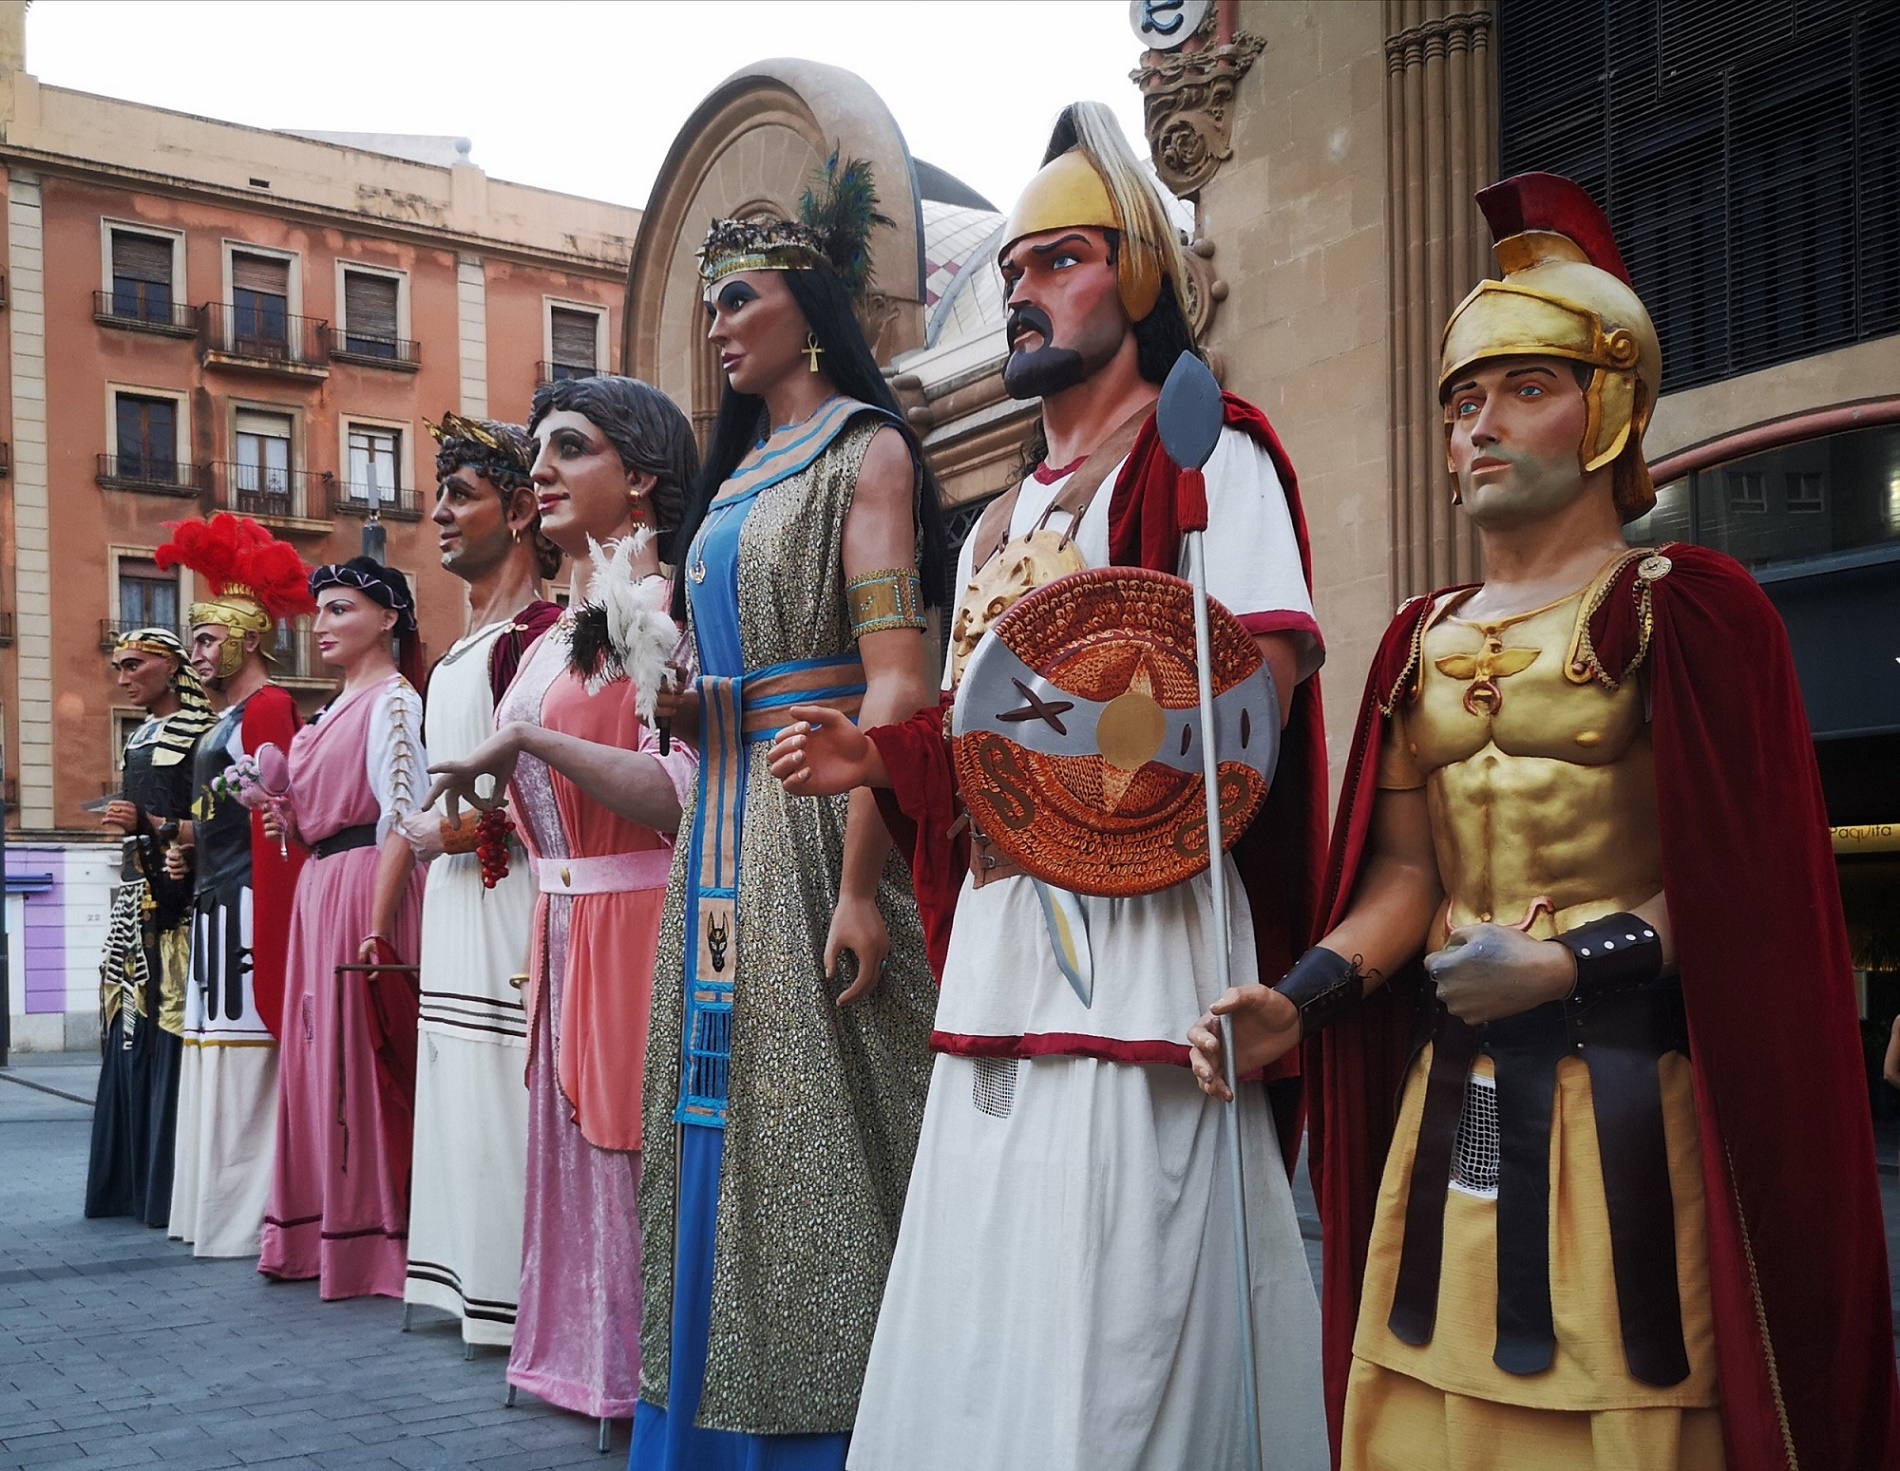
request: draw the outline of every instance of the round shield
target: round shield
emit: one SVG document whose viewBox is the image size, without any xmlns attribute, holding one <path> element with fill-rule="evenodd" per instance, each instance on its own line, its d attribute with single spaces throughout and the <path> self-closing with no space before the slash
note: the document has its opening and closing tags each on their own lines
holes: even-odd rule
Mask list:
<svg viewBox="0 0 1900 1471">
<path fill-rule="evenodd" d="M 961 792 L 975 828 L 1029 875 L 1078 893 L 1122 898 L 1159 891 L 1201 872 L 1208 863 L 1205 789 L 1191 585 L 1180 578 L 1137 568 L 1104 568 L 1073 573 L 1027 594 L 995 622 L 970 657 L 958 688 L 952 717 L 952 753 Z M 1278 754 L 1279 720 L 1274 682 L 1251 636 L 1222 606 L 1208 603 L 1214 731 L 1224 847 L 1236 841 L 1264 802 Z"/>
</svg>

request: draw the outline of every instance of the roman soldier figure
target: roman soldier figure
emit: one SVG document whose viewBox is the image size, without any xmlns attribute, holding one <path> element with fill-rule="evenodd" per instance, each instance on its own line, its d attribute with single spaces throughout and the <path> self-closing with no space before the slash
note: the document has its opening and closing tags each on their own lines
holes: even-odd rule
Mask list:
<svg viewBox="0 0 1900 1471">
<path fill-rule="evenodd" d="M 1200 1096 L 1187 1069 L 1186 1026 L 1220 991 L 1211 956 L 1229 942 L 1235 969 L 1279 974 L 1309 935 L 1325 797 L 1316 682 L 1322 652 L 1309 596 L 1305 534 L 1292 467 L 1263 414 L 1230 394 L 1217 404 L 1207 482 L 1206 582 L 1227 638 L 1277 689 L 1258 714 L 1268 733 L 1285 723 L 1283 755 L 1265 811 L 1227 864 L 1228 890 L 1250 899 L 1218 933 L 1201 806 L 1198 829 L 1151 827 L 1149 795 L 1175 782 L 1171 686 L 1194 689 L 1191 618 L 1184 660 L 1128 611 L 1145 596 L 1184 592 L 1175 467 L 1157 439 L 1160 384 L 1193 342 L 1182 308 L 1185 267 L 1178 235 L 1105 107 L 1079 103 L 1061 113 L 1045 159 L 1002 230 L 998 265 L 1007 291 L 1008 392 L 1042 401 L 1031 474 L 987 510 L 962 551 L 946 699 L 907 722 L 858 732 L 837 713 L 801 706 L 773 750 L 773 771 L 796 793 L 870 785 L 911 867 L 941 983 L 932 1091 L 849 1457 L 857 1471 L 1019 1465 L 1131 1469 L 1245 1465 L 1245 1399 L 1257 1396 L 1279 1466 L 1324 1466 L 1317 1314 L 1267 1090 L 1254 1082 L 1231 1114 Z M 1103 802 L 1068 833 L 1052 790 L 1025 830 L 1094 857 L 1088 871 L 1036 872 L 1011 858 L 1002 828 L 978 816 L 977 776 L 951 748 L 986 712 L 985 660 L 1037 661 L 1066 639 L 1066 621 L 1036 612 L 1060 593 L 1096 632 L 1089 689 L 1051 695 L 1045 665 L 1017 670 L 1026 705 L 997 727 L 1055 754 L 1030 773 L 1085 770 Z M 1261 1326 L 1258 1383 L 1241 1373 L 1242 1305 L 1222 1132 L 1240 1130 L 1253 1249 L 1252 1313 Z M 1198 830 L 1199 870 L 1154 886 L 1143 875 Z"/>
<path fill-rule="evenodd" d="M 300 845 L 265 837 L 256 762 L 264 746 L 286 753 L 302 720 L 292 694 L 270 679 L 280 628 L 315 609 L 301 556 L 254 520 L 221 513 L 209 520 L 173 523 L 173 540 L 156 552 L 161 567 L 187 567 L 200 580 L 203 596 L 189 607 L 192 670 L 223 703 L 222 714 L 197 747 L 193 771 L 192 830 L 196 871 L 192 905 L 191 982 L 186 991 L 178 1134 L 170 1235 L 190 1243 L 198 1256 L 249 1257 L 259 1250 L 276 1128 L 277 1063 L 290 901 L 305 852 Z"/>
<path fill-rule="evenodd" d="M 1348 1468 L 1835 1468 L 1892 1466 L 1899 1446 L 1886 1259 L 1848 951 L 1808 727 L 1782 622 L 1754 581 L 1731 559 L 1689 544 L 1630 548 L 1621 529 L 1655 502 L 1641 446 L 1660 383 L 1659 341 L 1600 211 L 1572 181 L 1532 173 L 1480 193 L 1504 279 L 1484 281 L 1456 310 L 1443 336 L 1440 379 L 1451 493 L 1479 529 L 1487 580 L 1408 601 L 1392 622 L 1372 669 L 1342 794 L 1325 899 L 1328 932 L 1276 986 L 1231 990 L 1212 1010 L 1234 1017 L 1238 1067 L 1257 1067 L 1303 1041 L 1315 1110 L 1310 1131 L 1325 1234 L 1326 1373 L 1340 1463 Z M 1191 1032 L 1197 1075 L 1218 1097 L 1220 1043 L 1210 1015 Z"/>
</svg>

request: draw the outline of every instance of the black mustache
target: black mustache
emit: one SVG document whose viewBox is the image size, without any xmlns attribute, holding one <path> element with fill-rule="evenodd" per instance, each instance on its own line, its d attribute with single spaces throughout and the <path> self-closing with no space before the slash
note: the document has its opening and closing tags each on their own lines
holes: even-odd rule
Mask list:
<svg viewBox="0 0 1900 1471">
<path fill-rule="evenodd" d="M 1041 335 L 1046 346 L 1053 343 L 1053 323 L 1046 313 L 1032 305 L 1026 304 L 1010 310 L 1006 320 L 1006 345 L 1013 351 L 1018 336 L 1025 331 L 1033 330 Z"/>
</svg>

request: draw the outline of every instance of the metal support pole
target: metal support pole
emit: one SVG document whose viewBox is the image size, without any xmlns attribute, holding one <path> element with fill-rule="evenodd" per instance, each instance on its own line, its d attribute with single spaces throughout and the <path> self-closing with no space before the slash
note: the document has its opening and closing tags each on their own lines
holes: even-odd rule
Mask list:
<svg viewBox="0 0 1900 1471">
<path fill-rule="evenodd" d="M 1193 599 L 1209 853 L 1209 871 L 1217 987 L 1223 995 L 1231 986 L 1230 932 L 1219 795 L 1218 757 L 1211 670 L 1211 649 L 1203 532 L 1191 531 L 1185 537 Z M 1263 1471 L 1256 1359 L 1253 1281 L 1246 1211 L 1238 1092 L 1231 1018 L 1220 1017 L 1225 1082 L 1233 1101 L 1223 1110 L 1241 1319 L 1239 1357 L 1243 1383 L 1243 1414 L 1249 1471 Z"/>
</svg>

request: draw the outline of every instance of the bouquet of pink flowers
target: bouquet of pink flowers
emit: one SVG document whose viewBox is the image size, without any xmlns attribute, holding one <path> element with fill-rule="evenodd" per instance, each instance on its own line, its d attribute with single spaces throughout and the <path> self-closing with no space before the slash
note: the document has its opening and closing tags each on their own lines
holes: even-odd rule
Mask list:
<svg viewBox="0 0 1900 1471">
<path fill-rule="evenodd" d="M 287 858 L 287 844 L 284 834 L 289 824 L 286 798 L 290 787 L 288 764 L 284 752 L 273 743 L 264 743 L 256 754 L 239 757 L 211 784 L 214 797 L 221 799 L 234 798 L 248 809 L 275 812 L 277 820 L 280 858 Z"/>
</svg>

